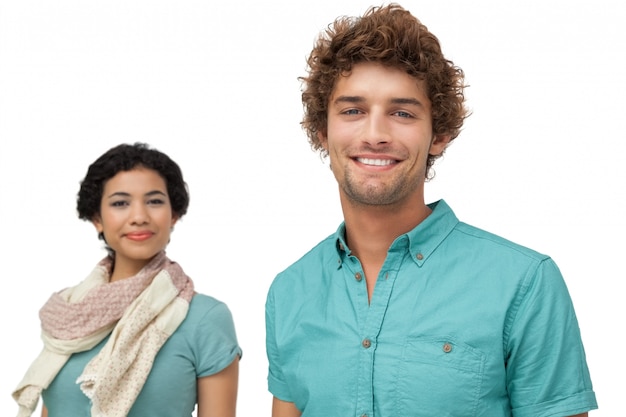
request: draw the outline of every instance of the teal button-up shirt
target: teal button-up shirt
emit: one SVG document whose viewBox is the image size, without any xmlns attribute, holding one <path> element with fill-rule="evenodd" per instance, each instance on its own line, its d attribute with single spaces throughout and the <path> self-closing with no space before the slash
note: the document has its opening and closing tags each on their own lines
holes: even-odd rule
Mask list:
<svg viewBox="0 0 626 417">
<path fill-rule="evenodd" d="M 369 304 L 363 270 L 359 259 L 352 255 L 344 239 L 344 225 L 295 263 L 276 277 L 269 291 L 266 304 L 267 350 L 269 365 L 268 383 L 270 392 L 279 399 L 292 402 L 303 412 L 303 417 L 337 417 L 474 416 L 505 417 L 569 416 L 597 408 L 576 318 L 569 294 L 558 268 L 550 258 L 459 221 L 443 200 L 431 205 L 432 214 L 409 233 L 399 236 L 392 244 L 376 282 L 372 299 Z"/>
</svg>

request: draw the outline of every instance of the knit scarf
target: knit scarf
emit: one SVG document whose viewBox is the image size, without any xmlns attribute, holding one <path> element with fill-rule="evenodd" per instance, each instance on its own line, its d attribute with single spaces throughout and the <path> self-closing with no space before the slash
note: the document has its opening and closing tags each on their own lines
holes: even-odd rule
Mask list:
<svg viewBox="0 0 626 417">
<path fill-rule="evenodd" d="M 100 262 L 86 279 L 74 287 L 68 288 L 52 295 L 40 311 L 44 347 L 12 394 L 19 405 L 18 417 L 30 417 L 35 409 L 42 390 L 46 389 L 73 353 L 90 350 L 110 334 L 109 338 L 101 350 L 87 365 L 78 380 L 81 389 L 92 402 L 91 415 L 95 417 L 123 417 L 127 415 L 142 388 L 151 369 L 155 357 L 162 346 L 185 318 L 194 292 L 193 283 L 178 264 L 169 260 L 163 250 L 133 277 L 109 283 L 113 259 L 107 257 Z"/>
</svg>

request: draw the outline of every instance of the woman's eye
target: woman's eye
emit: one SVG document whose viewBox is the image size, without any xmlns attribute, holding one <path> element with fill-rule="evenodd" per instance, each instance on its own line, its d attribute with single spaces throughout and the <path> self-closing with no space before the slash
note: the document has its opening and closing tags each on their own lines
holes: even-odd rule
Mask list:
<svg viewBox="0 0 626 417">
<path fill-rule="evenodd" d="M 148 201 L 148 204 L 153 205 L 161 205 L 165 203 L 166 202 L 162 199 L 152 199 Z"/>
<path fill-rule="evenodd" d="M 127 205 L 127 202 L 122 200 L 118 201 L 114 201 L 109 204 L 113 207 L 123 207 Z"/>
</svg>

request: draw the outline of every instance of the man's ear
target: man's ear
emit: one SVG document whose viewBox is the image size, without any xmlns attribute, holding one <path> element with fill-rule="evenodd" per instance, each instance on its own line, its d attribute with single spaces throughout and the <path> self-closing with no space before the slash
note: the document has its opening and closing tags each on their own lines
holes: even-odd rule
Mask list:
<svg viewBox="0 0 626 417">
<path fill-rule="evenodd" d="M 317 132 L 317 137 L 320 142 L 321 146 L 327 151 L 328 151 L 328 144 L 327 146 L 328 140 L 326 132 L 320 131 Z"/>
<path fill-rule="evenodd" d="M 450 142 L 451 140 L 451 135 L 435 135 L 431 143 L 429 154 L 435 156 L 441 155 Z"/>
</svg>

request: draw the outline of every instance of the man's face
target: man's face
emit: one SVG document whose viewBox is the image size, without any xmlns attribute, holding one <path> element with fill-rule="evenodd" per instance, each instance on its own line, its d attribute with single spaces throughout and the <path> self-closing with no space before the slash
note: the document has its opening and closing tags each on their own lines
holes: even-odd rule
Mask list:
<svg viewBox="0 0 626 417">
<path fill-rule="evenodd" d="M 332 170 L 339 184 L 341 195 L 353 204 L 370 206 L 393 205 L 398 206 L 419 197 L 423 202 L 423 189 L 428 154 L 441 154 L 450 139 L 446 136 L 434 136 L 432 130 L 431 104 L 424 90 L 423 83 L 398 69 L 386 67 L 375 63 L 360 63 L 355 65 L 349 75 L 340 77 L 329 100 L 327 133 L 320 135 L 320 139 L 329 156 Z"/>
</svg>

